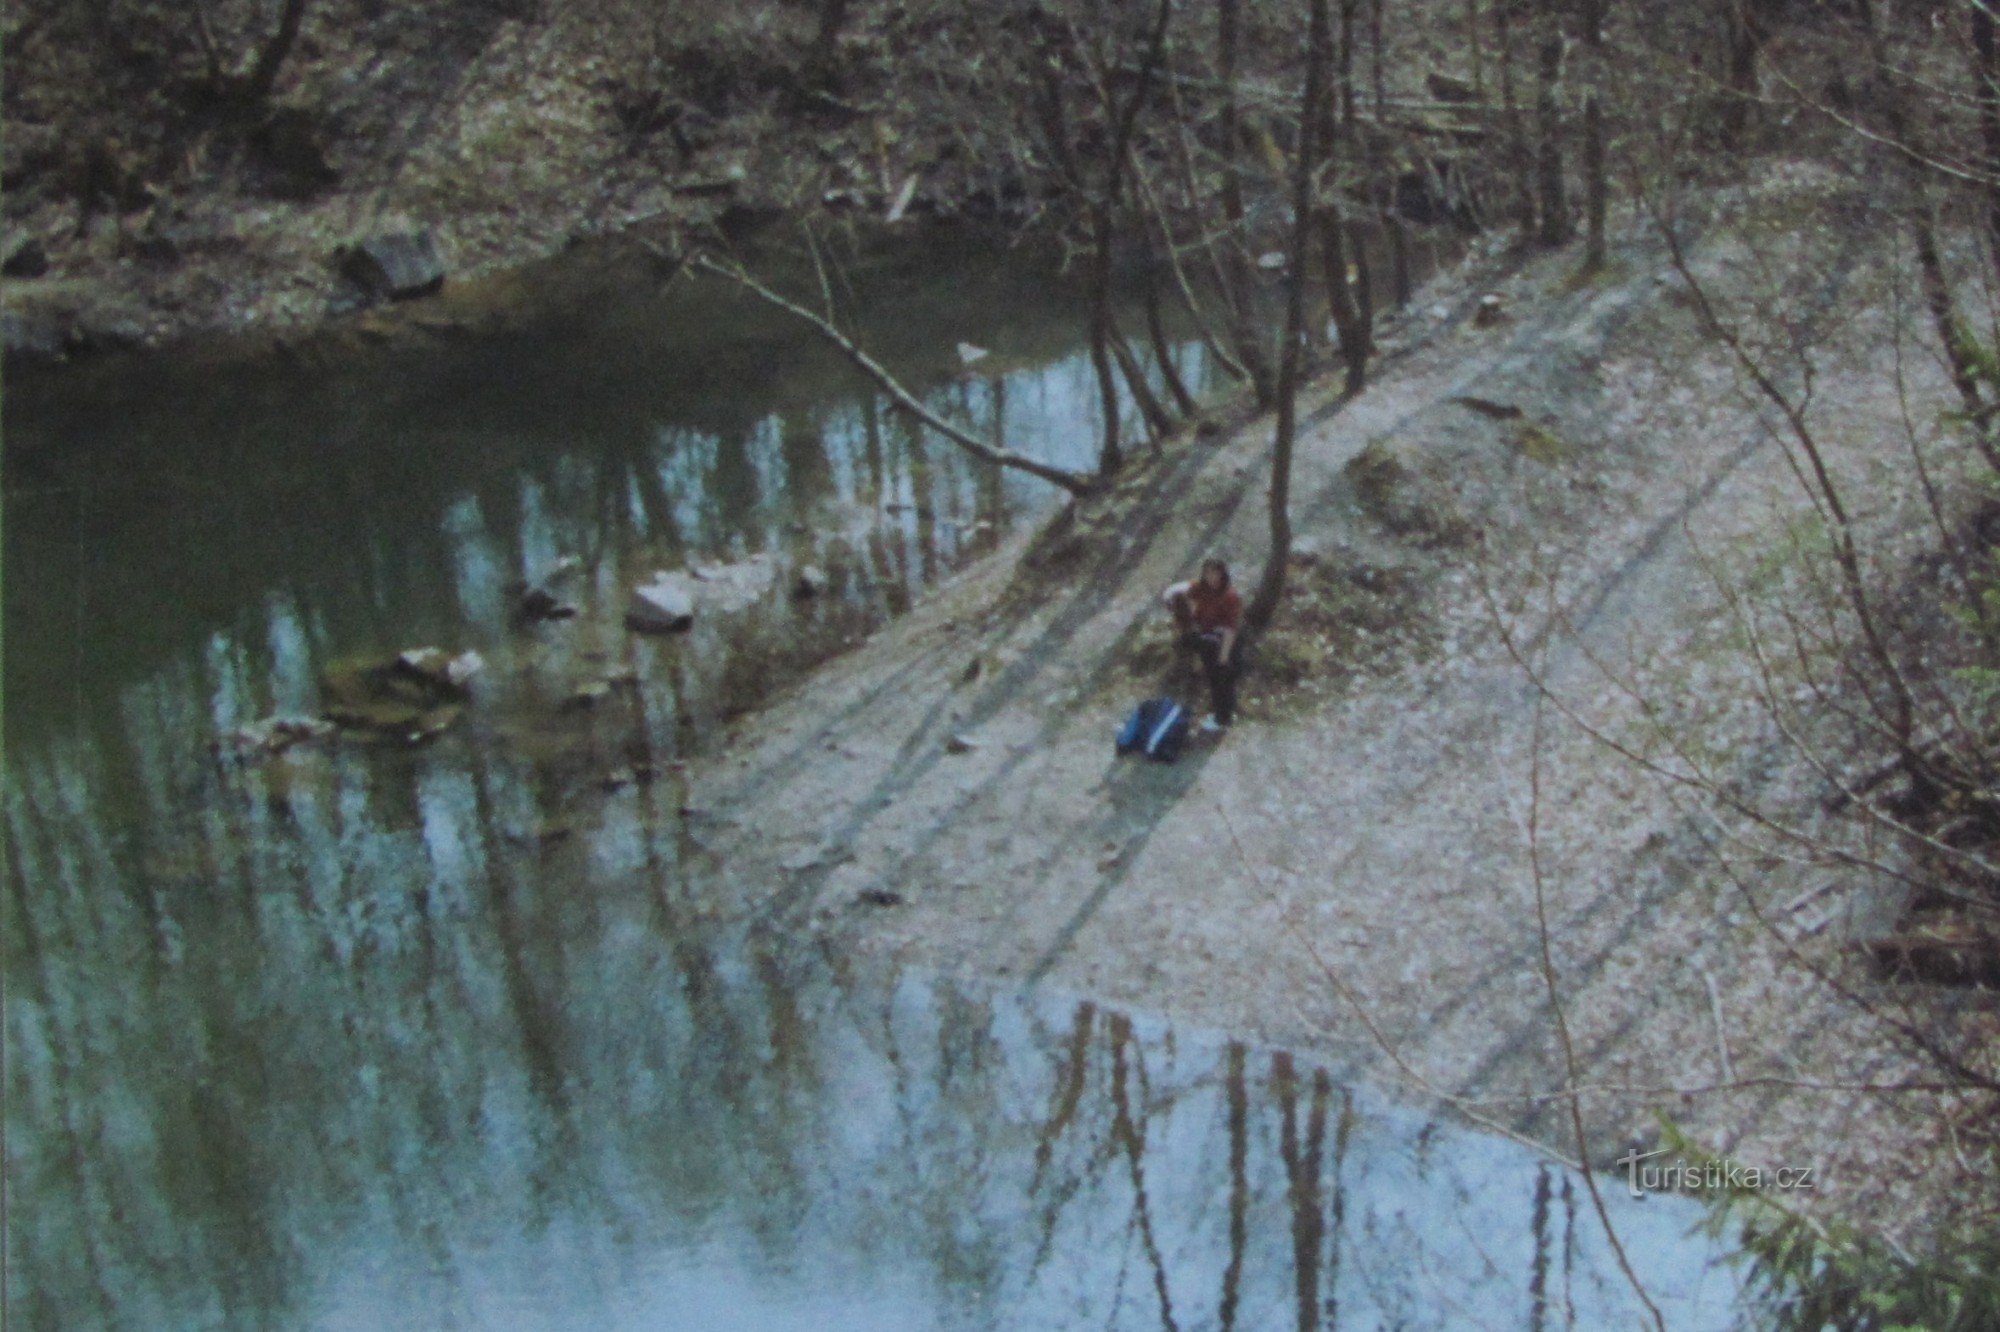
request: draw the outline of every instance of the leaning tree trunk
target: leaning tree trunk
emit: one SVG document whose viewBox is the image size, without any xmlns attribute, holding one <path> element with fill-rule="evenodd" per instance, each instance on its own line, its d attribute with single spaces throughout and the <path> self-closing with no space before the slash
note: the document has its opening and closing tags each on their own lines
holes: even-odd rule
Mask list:
<svg viewBox="0 0 2000 1332">
<path fill-rule="evenodd" d="M 1017 454 L 1000 445 L 979 439 L 930 410 L 919 398 L 826 317 L 785 297 L 737 266 L 716 261 L 704 254 L 687 261 L 695 268 L 731 280 L 778 309 L 807 324 L 882 390 L 899 409 L 944 437 L 981 462 L 1020 471 L 1047 481 L 1078 497 L 1093 494 L 1099 485 L 1091 477 Z M 661 254 L 670 264 L 680 262 Z"/>
<path fill-rule="evenodd" d="M 1187 384 L 1175 359 L 1173 346 L 1165 325 L 1154 258 L 1148 255 L 1147 271 L 1144 276 L 1143 304 L 1147 333 L 1162 382 L 1181 416 L 1193 416 L 1199 405 Z"/>
<path fill-rule="evenodd" d="M 1144 366 L 1123 335 L 1114 318 L 1110 326 L 1108 344 L 1134 402 L 1147 424 L 1150 435 L 1155 442 L 1171 432 L 1179 419 L 1154 390 L 1146 375 Z"/>
<path fill-rule="evenodd" d="M 1092 207 L 1094 251 L 1092 273 L 1090 324 L 1090 356 L 1098 379 L 1104 425 L 1099 474 L 1108 478 L 1121 464 L 1120 420 L 1114 360 L 1126 374 L 1133 396 L 1156 433 L 1162 432 L 1162 409 L 1130 362 L 1130 352 L 1117 328 L 1111 312 L 1116 213 L 1124 194 L 1126 164 L 1139 116 L 1150 95 L 1153 79 L 1162 58 L 1172 11 L 1171 0 L 1160 0 L 1131 97 L 1122 108 L 1114 106 L 1101 72 L 1098 85 L 1106 90 L 1104 110 L 1113 127 L 1102 187 Z M 1166 413 L 1166 429 L 1171 427 L 1171 415 Z"/>
<path fill-rule="evenodd" d="M 1325 54 L 1329 45 L 1328 0 L 1311 0 L 1307 50 L 1314 54 L 1307 60 L 1298 145 L 1292 168 L 1293 223 L 1289 239 L 1287 304 L 1277 386 L 1276 418 L 1269 489 L 1269 547 L 1260 579 L 1244 618 L 1252 632 L 1268 626 L 1283 595 L 1292 542 L 1289 501 L 1293 452 L 1296 432 L 1296 397 L 1302 370 L 1306 297 L 1306 264 L 1312 227 L 1314 166 L 1322 100 L 1327 96 Z"/>
</svg>

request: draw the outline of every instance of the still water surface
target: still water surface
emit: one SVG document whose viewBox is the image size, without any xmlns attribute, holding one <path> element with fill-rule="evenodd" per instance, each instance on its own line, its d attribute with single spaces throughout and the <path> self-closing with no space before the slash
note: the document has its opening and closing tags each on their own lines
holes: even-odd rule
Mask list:
<svg viewBox="0 0 2000 1332">
<path fill-rule="evenodd" d="M 913 432 L 821 349 L 727 292 L 674 289 L 617 264 L 527 328 L 417 348 L 241 366 L 169 358 L 16 382 L 7 405 L 5 922 L 8 1325 L 32 1328 L 930 1328 L 1625 1327 L 1637 1308 L 1575 1183 L 1514 1145 L 1417 1116 L 1289 1056 L 1066 997 L 859 971 L 836 954 L 748 929 L 698 890 L 711 858 L 671 762 L 1054 501 L 1041 483 L 996 477 Z M 1098 424 L 1071 288 L 1036 260 L 972 247 L 948 233 L 856 264 L 854 294 L 867 340 L 941 410 L 1042 458 L 1088 467 Z M 313 711 L 329 663 L 429 642 L 488 656 L 466 722 L 429 747 L 307 746 L 265 763 L 218 762 L 208 742 L 263 714 Z M 1737 1285 L 1679 1200 L 1614 1200 L 1624 1238 L 1675 1329 L 1734 1326 Z M 774 571 L 771 594 L 676 641 L 636 640 L 619 626 L 623 590 L 650 569 L 762 556 Z M 577 557 L 577 620 L 522 629 L 506 587 Z M 629 670 L 640 683 L 584 714 L 563 707 L 578 683 Z M 828 573 L 824 596 L 787 595 L 805 565 Z M 966 367 L 959 341 L 992 353 Z"/>
</svg>

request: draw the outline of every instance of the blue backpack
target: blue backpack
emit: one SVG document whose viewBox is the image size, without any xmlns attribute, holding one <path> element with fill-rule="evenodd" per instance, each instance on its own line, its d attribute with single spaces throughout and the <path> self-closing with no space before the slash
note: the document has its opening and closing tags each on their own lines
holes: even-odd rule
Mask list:
<svg viewBox="0 0 2000 1332">
<path fill-rule="evenodd" d="M 1116 752 L 1121 755 L 1139 752 L 1156 761 L 1173 763 L 1179 756 L 1189 733 L 1189 719 L 1186 709 L 1173 698 L 1159 697 L 1144 701 L 1137 705 L 1116 734 Z"/>
</svg>

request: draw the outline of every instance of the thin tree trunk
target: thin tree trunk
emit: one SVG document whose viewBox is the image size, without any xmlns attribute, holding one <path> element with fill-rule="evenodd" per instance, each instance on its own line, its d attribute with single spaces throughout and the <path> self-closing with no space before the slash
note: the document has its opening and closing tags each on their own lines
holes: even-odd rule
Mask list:
<svg viewBox="0 0 2000 1332">
<path fill-rule="evenodd" d="M 1113 319 L 1108 330 L 1108 345 L 1135 404 L 1146 421 L 1150 435 L 1156 440 L 1171 432 L 1179 418 L 1167 408 L 1146 378 L 1144 367 Z"/>
<path fill-rule="evenodd" d="M 831 88 L 837 84 L 838 44 L 848 16 L 851 0 L 820 0 L 817 29 L 808 62 L 808 68 L 813 81 L 822 87 Z"/>
<path fill-rule="evenodd" d="M 1562 73 L 1563 47 L 1561 36 L 1552 20 L 1540 38 L 1537 67 L 1537 148 L 1536 171 L 1540 219 L 1538 237 L 1542 245 L 1553 248 L 1565 244 L 1574 233 L 1565 184 L 1558 91 Z"/>
<path fill-rule="evenodd" d="M 1256 331 L 1251 302 L 1255 299 L 1245 248 L 1249 242 L 1239 159 L 1243 142 L 1236 87 L 1239 37 L 1239 0 L 1218 0 L 1218 62 L 1224 100 L 1221 115 L 1223 150 L 1222 202 L 1230 234 L 1223 248 L 1226 284 L 1235 294 L 1235 341 L 1238 355 L 1250 377 L 1259 409 L 1267 411 L 1274 403 L 1275 389 L 1266 346 Z"/>
<path fill-rule="evenodd" d="M 1089 322 L 1089 354 L 1099 389 L 1102 424 L 1098 475 L 1108 479 L 1122 464 L 1120 404 L 1109 343 L 1114 335 L 1111 324 L 1112 236 L 1109 203 L 1101 200 L 1093 209 L 1093 254 L 1091 272 Z"/>
<path fill-rule="evenodd" d="M 1600 92 L 1604 78 L 1603 47 L 1604 0 L 1582 0 L 1583 42 L 1586 54 L 1585 82 L 1586 90 L 1583 111 L 1583 168 L 1585 180 L 1586 242 L 1584 268 L 1587 273 L 1596 273 L 1606 263 L 1608 195 L 1606 148 Z"/>
<path fill-rule="evenodd" d="M 1144 278 L 1144 313 L 1148 335 L 1161 378 L 1180 415 L 1184 417 L 1193 415 L 1198 408 L 1198 403 L 1186 383 L 1175 360 L 1173 346 L 1166 329 L 1155 272 L 1150 266 Z"/>
<path fill-rule="evenodd" d="M 1115 107 L 1100 69 L 1097 82 L 1104 99 L 1104 109 L 1113 129 L 1102 190 L 1092 209 L 1095 250 L 1091 294 L 1090 353 L 1099 383 L 1105 426 L 1098 474 L 1108 478 L 1122 463 L 1118 396 L 1112 368 L 1114 353 L 1121 362 L 1131 355 L 1113 321 L 1111 306 L 1116 213 L 1124 193 L 1124 173 L 1137 120 L 1150 95 L 1152 82 L 1163 52 L 1172 12 L 1172 0 L 1160 0 L 1132 95 L 1122 108 Z M 1135 399 L 1151 421 L 1158 406 L 1140 375 L 1129 380 Z"/>
<path fill-rule="evenodd" d="M 1346 227 L 1339 201 L 1340 136 L 1338 114 L 1351 87 L 1351 68 L 1343 51 L 1338 58 L 1335 77 L 1342 96 L 1323 95 L 1318 128 L 1318 144 L 1325 161 L 1326 178 L 1321 182 L 1315 223 L 1320 239 L 1329 314 L 1339 339 L 1339 350 L 1346 369 L 1345 392 L 1351 396 L 1363 391 L 1372 330 L 1362 324 L 1358 305 L 1354 298 L 1346 253 Z M 1343 41 L 1351 36 L 1352 0 L 1342 0 L 1341 23 Z M 1324 64 L 1337 61 L 1333 49 L 1309 50 L 1308 59 Z"/>
<path fill-rule="evenodd" d="M 1910 227 L 1918 264 L 1921 288 L 1937 336 L 1942 346 L 1953 385 L 1960 397 L 1976 439 L 1990 464 L 2000 471 L 2000 453 L 1991 438 L 1993 408 L 1985 401 L 1967 342 L 1967 332 L 1958 313 L 1944 268 L 1927 197 L 1912 200 Z"/>
<path fill-rule="evenodd" d="M 1741 149 L 1747 137 L 1757 93 L 1757 65 L 1763 34 L 1749 7 L 1750 0 L 1724 0 L 1724 15 L 1727 73 L 1727 89 L 1720 119 L 1722 147 L 1733 151 Z"/>
<path fill-rule="evenodd" d="M 1513 39 L 1509 3 L 1495 2 L 1493 9 L 1499 58 L 1499 71 L 1506 142 L 1506 174 L 1514 184 L 1515 220 L 1520 236 L 1524 241 L 1534 234 L 1536 227 L 1536 195 L 1531 183 L 1530 151 L 1515 82 Z"/>
<path fill-rule="evenodd" d="M 1975 441 L 1990 466 L 2000 471 L 2000 449 L 1992 438 L 1993 410 L 1982 390 L 1967 341 L 1967 330 L 1958 311 L 1936 238 L 1933 200 L 1920 145 L 1916 139 L 1871 4 L 1860 5 L 1860 16 L 1871 46 L 1871 77 L 1890 143 L 1898 155 L 1907 184 L 1909 225 L 1918 263 L 1921 288 L 1955 388 L 1966 411 Z"/>
<path fill-rule="evenodd" d="M 1466 28 L 1469 40 L 1472 69 L 1472 81 L 1475 100 L 1481 103 L 1485 101 L 1484 66 L 1483 44 L 1480 39 L 1480 21 L 1479 0 L 1465 0 Z"/>
<path fill-rule="evenodd" d="M 1326 98 L 1327 61 L 1308 58 L 1302 100 L 1299 141 L 1293 167 L 1292 191 L 1293 221 L 1289 240 L 1287 305 L 1277 387 L 1277 409 L 1268 500 L 1270 541 L 1263 570 L 1245 617 L 1252 632 L 1268 626 L 1283 595 L 1292 542 L 1289 502 L 1293 452 L 1296 432 L 1296 396 L 1302 369 L 1305 313 L 1306 264 L 1313 211 L 1313 166 L 1322 99 Z M 1327 0 L 1311 0 L 1307 51 L 1323 54 L 1328 48 L 1330 27 Z"/>
<path fill-rule="evenodd" d="M 2000 275 L 2000 52 L 1996 52 L 1995 16 L 1990 6 L 1996 0 L 1971 0 L 1972 33 L 1976 62 L 1976 98 L 1981 135 L 1986 209 L 1986 226 L 1990 261 Z"/>
<path fill-rule="evenodd" d="M 1372 172 L 1372 158 L 1364 151 L 1356 115 L 1356 100 L 1353 75 L 1355 48 L 1355 19 L 1359 11 L 1360 0 L 1341 0 L 1338 45 L 1339 77 L 1339 98 L 1342 110 L 1341 141 L 1346 162 L 1358 164 L 1368 160 Z M 1355 269 L 1356 277 L 1349 289 L 1354 300 L 1357 325 L 1371 355 L 1375 307 L 1373 269 L 1366 241 L 1356 228 L 1345 229 L 1343 257 Z"/>
<path fill-rule="evenodd" d="M 1201 338 L 1218 367 L 1231 377 L 1240 380 L 1248 377 L 1242 363 L 1215 332 L 1194 290 L 1183 263 L 1161 200 L 1146 184 L 1146 177 L 1141 173 L 1136 177 L 1146 189 L 1148 204 L 1175 279 L 1177 291 Z M 1184 193 L 1192 212 L 1198 212 L 1199 193 L 1193 183 L 1192 164 L 1188 161 Z M 1218 285 L 1223 281 L 1215 247 L 1204 237 L 1203 249 L 1216 273 Z M 1185 124 L 1182 120 L 1178 129 L 1184 158 L 1192 158 L 1187 148 Z M 1230 306 L 1230 293 L 1223 290 L 1225 308 Z"/>
<path fill-rule="evenodd" d="M 252 105 L 263 103 L 270 96 L 281 68 L 294 46 L 303 22 L 307 0 L 285 0 L 277 28 L 261 49 L 243 87 L 245 100 Z"/>
<path fill-rule="evenodd" d="M 1409 303 L 1413 290 L 1409 256 L 1407 229 L 1396 209 L 1396 190 L 1383 159 L 1381 137 L 1388 123 L 1384 45 L 1384 0 L 1368 0 L 1370 75 L 1375 129 L 1367 138 L 1367 166 L 1368 186 L 1378 221 L 1389 247 L 1392 303 L 1399 308 Z"/>
</svg>

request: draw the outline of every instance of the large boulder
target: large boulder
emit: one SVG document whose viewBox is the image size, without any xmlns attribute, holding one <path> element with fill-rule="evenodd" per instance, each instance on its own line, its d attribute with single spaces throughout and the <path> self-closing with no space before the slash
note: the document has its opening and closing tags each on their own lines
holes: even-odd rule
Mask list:
<svg viewBox="0 0 2000 1332">
<path fill-rule="evenodd" d="M 433 233 L 427 229 L 381 233 L 344 248 L 337 257 L 342 273 L 371 297 L 404 300 L 435 294 L 444 285 L 446 270 Z"/>
<path fill-rule="evenodd" d="M 692 563 L 683 572 L 657 572 L 650 581 L 631 590 L 625 623 L 635 631 L 649 633 L 674 633 L 690 628 L 697 612 L 732 614 L 746 610 L 769 594 L 777 580 L 777 566 L 769 555 L 758 554 L 734 563 L 719 565 Z"/>
</svg>

